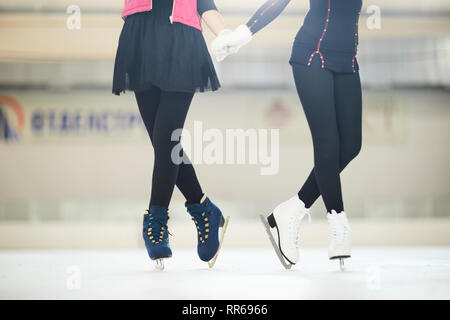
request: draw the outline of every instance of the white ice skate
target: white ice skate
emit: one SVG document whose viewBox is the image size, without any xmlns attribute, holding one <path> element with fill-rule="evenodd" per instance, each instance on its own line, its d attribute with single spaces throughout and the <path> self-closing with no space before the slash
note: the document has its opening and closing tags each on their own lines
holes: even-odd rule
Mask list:
<svg viewBox="0 0 450 320">
<path fill-rule="evenodd" d="M 309 209 L 305 208 L 304 204 L 295 194 L 295 196 L 277 206 L 270 215 L 266 219 L 262 214 L 260 217 L 265 229 L 281 263 L 286 269 L 290 269 L 292 265 L 297 263 L 299 258 L 299 249 L 298 245 L 300 224 L 305 215 L 309 216 Z M 271 232 L 270 228 L 276 228 L 278 241 L 276 241 Z"/>
<path fill-rule="evenodd" d="M 331 228 L 329 252 L 328 252 L 330 260 L 339 259 L 340 263 L 340 269 L 344 271 L 344 259 L 351 257 L 351 231 L 349 223 L 345 212 L 343 211 L 338 214 L 334 209 L 326 215 Z"/>
</svg>

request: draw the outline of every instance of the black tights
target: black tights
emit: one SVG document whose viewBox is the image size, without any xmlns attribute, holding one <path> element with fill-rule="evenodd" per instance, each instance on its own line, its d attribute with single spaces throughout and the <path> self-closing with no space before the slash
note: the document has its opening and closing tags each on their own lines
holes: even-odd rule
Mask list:
<svg viewBox="0 0 450 320">
<path fill-rule="evenodd" d="M 169 92 L 161 90 L 154 86 L 148 90 L 137 92 L 135 94 L 140 113 L 149 135 L 154 149 L 154 162 L 150 205 L 158 205 L 168 208 L 175 184 L 183 194 L 188 203 L 198 203 L 203 195 L 202 190 L 197 178 L 192 164 L 183 162 L 178 165 L 173 162 L 171 156 L 172 150 L 180 141 L 171 141 L 171 137 L 174 130 L 183 128 L 186 116 L 194 94 L 183 92 Z"/>
<path fill-rule="evenodd" d="M 352 159 L 357 156 L 361 148 L 362 126 L 362 100 L 359 73 L 337 73 L 320 67 L 319 57 L 316 57 L 311 66 L 294 65 L 293 70 L 296 86 L 308 123 L 312 136 L 314 151 L 314 167 L 298 194 L 299 198 L 304 202 L 308 209 L 321 194 L 328 212 L 334 209 L 338 213 L 344 210 L 341 187 L 340 173 Z"/>
</svg>

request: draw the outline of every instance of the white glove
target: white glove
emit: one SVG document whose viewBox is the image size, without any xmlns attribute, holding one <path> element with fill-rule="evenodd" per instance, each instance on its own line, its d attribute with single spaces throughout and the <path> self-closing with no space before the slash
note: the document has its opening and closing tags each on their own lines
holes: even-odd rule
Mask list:
<svg viewBox="0 0 450 320">
<path fill-rule="evenodd" d="M 215 57 L 216 61 L 219 62 L 225 59 L 225 58 L 229 53 L 229 49 L 226 44 L 225 41 L 230 34 L 233 32 L 229 29 L 223 29 L 213 41 L 211 45 L 211 49 L 214 57 Z"/>
<path fill-rule="evenodd" d="M 249 28 L 245 25 L 241 25 L 232 32 L 228 30 L 223 30 L 213 42 L 212 47 L 213 54 L 218 62 L 223 61 L 229 54 L 237 53 L 240 48 L 248 43 L 252 40 L 252 34 Z"/>
</svg>

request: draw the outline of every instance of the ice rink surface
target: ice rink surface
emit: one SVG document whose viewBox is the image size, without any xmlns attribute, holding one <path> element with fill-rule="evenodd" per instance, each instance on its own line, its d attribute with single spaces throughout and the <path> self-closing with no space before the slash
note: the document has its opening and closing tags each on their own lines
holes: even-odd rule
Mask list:
<svg viewBox="0 0 450 320">
<path fill-rule="evenodd" d="M 371 247 L 367 248 L 354 248 L 352 258 L 346 262 L 347 270 L 343 272 L 339 271 L 338 262 L 328 261 L 326 248 L 302 249 L 300 263 L 289 270 L 283 270 L 272 249 L 223 249 L 213 270 L 197 258 L 195 250 L 175 249 L 174 256 L 166 261 L 165 271 L 154 271 L 154 263 L 147 258 L 145 250 L 113 251 L 0 251 L 0 299 L 233 299 L 450 299 L 450 247 Z"/>
</svg>

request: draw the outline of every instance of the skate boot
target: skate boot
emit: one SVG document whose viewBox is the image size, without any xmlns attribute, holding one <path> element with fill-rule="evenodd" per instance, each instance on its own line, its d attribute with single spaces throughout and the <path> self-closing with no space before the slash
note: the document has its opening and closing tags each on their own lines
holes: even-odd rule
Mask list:
<svg viewBox="0 0 450 320">
<path fill-rule="evenodd" d="M 265 229 L 281 263 L 286 269 L 290 269 L 292 265 L 297 264 L 299 257 L 299 249 L 298 245 L 299 237 L 299 230 L 301 222 L 305 215 L 308 215 L 310 220 L 309 208 L 308 210 L 296 194 L 295 196 L 277 206 L 270 215 L 266 219 L 262 214 L 260 217 Z M 276 228 L 278 241 L 276 241 L 269 228 Z"/>
<path fill-rule="evenodd" d="M 207 262 L 211 269 L 214 265 L 221 247 L 229 219 L 228 216 L 225 220 L 219 208 L 204 194 L 199 204 L 186 204 L 187 209 L 193 220 L 196 226 L 198 242 L 197 251 L 200 259 Z M 223 228 L 222 229 L 219 240 L 219 228 Z"/>
<path fill-rule="evenodd" d="M 169 218 L 167 209 L 161 206 L 151 205 L 150 210 L 146 210 L 143 221 L 143 236 L 148 254 L 151 260 L 156 260 L 156 269 L 163 270 L 164 268 L 163 258 L 168 258 L 172 256 L 172 252 L 169 245 L 168 237 L 169 233 L 167 223 Z"/>
<path fill-rule="evenodd" d="M 328 253 L 331 260 L 335 259 L 339 259 L 340 263 L 340 269 L 344 271 L 344 259 L 351 257 L 351 231 L 349 223 L 345 212 L 343 211 L 338 214 L 334 209 L 329 213 L 327 214 L 327 218 L 330 225 L 331 230 L 330 239 L 331 240 Z"/>
</svg>

